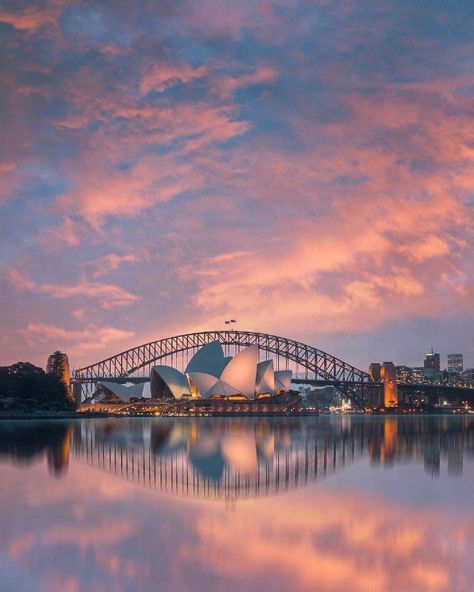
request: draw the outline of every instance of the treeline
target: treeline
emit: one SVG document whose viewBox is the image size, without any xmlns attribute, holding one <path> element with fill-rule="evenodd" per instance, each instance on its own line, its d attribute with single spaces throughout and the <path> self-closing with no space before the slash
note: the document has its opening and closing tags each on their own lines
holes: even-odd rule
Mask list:
<svg viewBox="0 0 474 592">
<path fill-rule="evenodd" d="M 57 376 L 46 374 L 42 369 L 27 362 L 21 362 L 8 366 L 0 367 L 0 410 L 9 411 L 51 410 L 52 411 L 71 410 L 76 407 L 68 395 L 67 388 Z"/>
</svg>

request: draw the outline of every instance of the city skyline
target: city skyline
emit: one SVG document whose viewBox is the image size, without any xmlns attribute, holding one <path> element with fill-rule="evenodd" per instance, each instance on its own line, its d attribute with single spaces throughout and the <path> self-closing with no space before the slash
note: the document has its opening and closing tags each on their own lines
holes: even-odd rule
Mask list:
<svg viewBox="0 0 474 592">
<path fill-rule="evenodd" d="M 465 369 L 474 367 L 473 268 L 473 87 L 472 3 L 460 0 L 452 4 L 386 0 L 337 3 L 294 0 L 208 3 L 91 2 L 6 0 L 0 8 L 2 106 L 0 163 L 1 311 L 0 366 L 26 359 L 43 367 L 50 352 L 64 350 L 75 368 L 152 340 L 197 330 L 224 328 L 225 319 L 237 319 L 236 329 L 266 332 L 301 340 L 365 369 L 373 359 L 420 366 L 431 344 L 444 362 L 448 353 L 463 352 Z"/>
</svg>

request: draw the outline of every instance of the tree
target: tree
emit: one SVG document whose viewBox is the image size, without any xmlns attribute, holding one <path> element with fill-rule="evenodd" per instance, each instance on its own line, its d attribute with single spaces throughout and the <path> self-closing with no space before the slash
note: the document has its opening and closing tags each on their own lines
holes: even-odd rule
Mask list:
<svg viewBox="0 0 474 592">
<path fill-rule="evenodd" d="M 70 400 L 66 387 L 57 376 L 45 373 L 42 369 L 27 362 L 19 362 L 10 366 L 0 367 L 0 407 L 7 409 L 29 410 L 33 409 L 66 410 L 74 408 L 74 403 Z"/>
</svg>

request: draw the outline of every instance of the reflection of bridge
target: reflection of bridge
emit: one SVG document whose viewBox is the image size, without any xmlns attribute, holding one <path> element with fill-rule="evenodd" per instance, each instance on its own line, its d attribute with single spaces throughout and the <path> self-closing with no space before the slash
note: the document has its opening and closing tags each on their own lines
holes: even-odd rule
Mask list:
<svg viewBox="0 0 474 592">
<path fill-rule="evenodd" d="M 284 493 L 330 475 L 357 459 L 367 449 L 365 441 L 356 442 L 356 433 L 342 434 L 332 429 L 318 435 L 311 431 L 311 438 L 304 430 L 305 424 L 288 424 L 288 420 L 271 424 L 252 423 L 235 420 L 221 422 L 217 431 L 213 427 L 214 423 L 193 422 L 183 424 L 182 418 L 175 423 L 164 424 L 157 419 L 147 424 L 151 429 L 149 444 L 127 443 L 114 438 L 112 433 L 103 438 L 96 432 L 91 432 L 75 444 L 75 458 L 124 479 L 162 492 L 185 497 L 232 500 Z"/>
<path fill-rule="evenodd" d="M 123 379 L 139 381 L 141 375 L 148 375 L 151 369 L 157 362 L 166 363 L 177 368 L 184 369 L 190 356 L 205 344 L 218 340 L 224 347 L 226 355 L 235 355 L 241 348 L 256 345 L 259 351 L 274 357 L 277 369 L 293 367 L 296 371 L 303 369 L 307 379 L 333 385 L 359 406 L 363 405 L 365 395 L 373 389 L 381 388 L 379 384 L 372 381 L 367 373 L 327 353 L 305 344 L 287 338 L 255 332 L 223 330 L 193 333 L 168 338 L 141 345 L 86 367 L 76 370 L 73 381 L 76 395 L 82 390 L 82 398 L 93 393 L 97 382 Z"/>
<path fill-rule="evenodd" d="M 89 420 L 24 422 L 21 426 L 13 426 L 8 422 L 0 422 L 0 463 L 10 460 L 17 464 L 39 462 L 46 456 L 50 470 L 56 476 L 65 476 L 70 462 L 79 461 L 136 484 L 174 495 L 201 498 L 232 500 L 283 493 L 307 485 L 331 475 L 355 462 L 367 459 L 372 465 L 382 464 L 388 467 L 398 464 L 416 463 L 434 477 L 440 474 L 444 461 L 449 475 L 462 474 L 464 457 L 474 461 L 474 416 L 413 416 L 409 417 L 337 416 L 274 418 L 191 419 L 131 418 Z"/>
<path fill-rule="evenodd" d="M 439 474 L 442 460 L 446 459 L 448 474 L 457 475 L 462 472 L 464 451 L 472 457 L 474 450 L 474 417 L 360 417 L 337 416 L 313 418 L 196 420 L 192 419 L 118 419 L 78 423 L 74 436 L 74 458 L 120 478 L 161 492 L 184 497 L 231 501 L 284 493 L 325 478 L 357 461 L 368 458 L 371 464 L 390 466 L 399 463 L 415 462 L 424 466 L 425 471 L 434 477 Z"/>
</svg>

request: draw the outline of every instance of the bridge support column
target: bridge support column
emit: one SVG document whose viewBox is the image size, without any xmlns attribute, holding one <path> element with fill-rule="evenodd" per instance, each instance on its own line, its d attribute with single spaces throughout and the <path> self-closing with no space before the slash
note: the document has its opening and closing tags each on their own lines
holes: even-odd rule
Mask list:
<svg viewBox="0 0 474 592">
<path fill-rule="evenodd" d="M 76 405 L 80 405 L 82 401 L 82 384 L 79 382 L 74 382 L 73 385 L 73 391 L 74 401 Z"/>
</svg>

